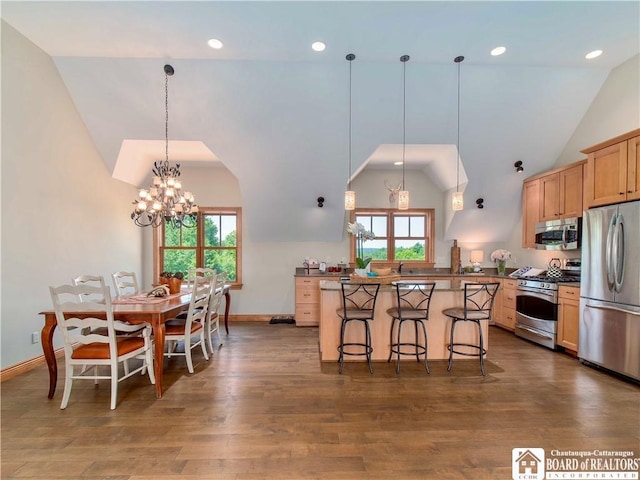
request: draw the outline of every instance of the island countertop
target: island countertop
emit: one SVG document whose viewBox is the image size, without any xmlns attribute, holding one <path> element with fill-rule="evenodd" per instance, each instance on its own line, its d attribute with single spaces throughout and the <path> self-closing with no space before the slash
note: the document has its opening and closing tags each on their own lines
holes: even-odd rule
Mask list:
<svg viewBox="0 0 640 480">
<path fill-rule="evenodd" d="M 435 284 L 434 293 L 445 291 L 456 292 L 460 292 L 464 291 L 464 285 L 468 283 L 477 283 L 469 280 L 465 280 L 461 279 L 424 281 L 426 282 Z M 341 281 L 331 280 L 321 280 L 319 283 L 320 290 L 334 290 L 341 291 Z M 395 291 L 395 282 L 392 284 L 381 284 L 380 293 L 387 291 Z M 407 279 L 403 280 L 401 279 L 396 282 L 410 282 L 412 281 Z M 371 283 L 375 283 L 372 280 Z"/>
</svg>

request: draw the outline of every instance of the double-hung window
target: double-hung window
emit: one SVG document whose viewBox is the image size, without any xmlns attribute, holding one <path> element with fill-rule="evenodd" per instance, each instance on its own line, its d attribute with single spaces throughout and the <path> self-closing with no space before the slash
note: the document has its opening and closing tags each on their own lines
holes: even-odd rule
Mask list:
<svg viewBox="0 0 640 480">
<path fill-rule="evenodd" d="M 403 262 L 410 262 L 420 266 L 431 266 L 435 263 L 434 256 L 434 234 L 435 216 L 434 209 L 413 209 L 401 211 L 394 209 L 356 209 L 351 216 L 351 220 L 363 225 L 367 231 L 372 231 L 375 235 L 375 239 L 363 242 L 364 257 L 372 258 L 373 264 L 379 264 Z M 351 237 L 351 261 L 355 262 L 355 238 Z"/>
<path fill-rule="evenodd" d="M 222 208 L 200 207 L 198 214 L 198 223 L 196 228 L 175 228 L 168 224 L 164 224 L 158 229 L 157 243 L 155 263 L 156 267 L 156 276 L 162 271 L 186 273 L 190 269 L 201 267 L 213 268 L 218 272 L 227 272 L 227 283 L 239 285 L 242 281 L 241 268 L 241 226 L 242 222 L 241 213 L 241 208 Z"/>
</svg>

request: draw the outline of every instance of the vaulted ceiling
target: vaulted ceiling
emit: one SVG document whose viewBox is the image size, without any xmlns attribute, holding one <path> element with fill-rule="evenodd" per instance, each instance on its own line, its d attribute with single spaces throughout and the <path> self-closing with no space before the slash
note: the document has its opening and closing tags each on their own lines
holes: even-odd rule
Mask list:
<svg viewBox="0 0 640 480">
<path fill-rule="evenodd" d="M 514 175 L 513 162 L 522 160 L 529 175 L 552 167 L 611 70 L 640 52 L 639 2 L 408 2 L 386 1 L 364 2 L 250 2 L 238 1 L 44 2 L 2 1 L 2 18 L 52 57 L 106 165 L 115 177 L 143 185 L 149 162 L 163 157 L 164 121 L 164 63 L 171 63 L 177 72 L 170 80 L 170 157 L 172 161 L 223 163 L 239 180 L 250 235 L 257 241 L 330 241 L 342 238 L 344 215 L 342 200 L 348 174 L 348 52 L 357 55 L 352 65 L 352 173 L 364 168 L 392 168 L 403 140 L 402 54 L 412 56 L 406 67 L 406 98 L 407 188 L 411 190 L 415 169 L 423 170 L 444 191 L 455 187 L 455 147 L 457 140 L 457 68 L 452 59 L 462 54 L 460 93 L 460 153 L 466 178 L 467 208 L 454 217 L 449 227 L 451 234 L 463 239 L 465 231 L 484 229 L 487 242 L 505 240 L 519 215 L 521 176 Z M 309 215 L 319 194 L 328 199 L 322 217 Z M 485 197 L 483 217 L 474 216 L 472 199 Z M 224 41 L 224 48 L 215 51 L 206 44 L 211 37 Z M 328 45 L 324 52 L 312 52 L 310 43 L 320 40 Z M 489 51 L 500 44 L 508 47 L 505 54 L 495 57 Z M 589 61 L 584 54 L 599 48 L 605 53 Z"/>
</svg>

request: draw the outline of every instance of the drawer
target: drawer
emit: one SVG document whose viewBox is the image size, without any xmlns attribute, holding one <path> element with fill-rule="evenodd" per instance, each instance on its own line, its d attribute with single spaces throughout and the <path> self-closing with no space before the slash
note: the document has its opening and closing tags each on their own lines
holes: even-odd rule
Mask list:
<svg viewBox="0 0 640 480">
<path fill-rule="evenodd" d="M 517 287 L 517 280 L 515 279 L 507 278 L 503 280 L 503 288 L 506 289 L 514 289 L 514 291 Z"/>
<path fill-rule="evenodd" d="M 503 291 L 503 308 L 514 309 L 515 311 L 516 305 L 516 291 L 514 290 L 509 289 Z"/>
<path fill-rule="evenodd" d="M 511 330 L 515 330 L 516 316 L 516 312 L 514 308 L 503 308 L 501 321 L 499 323 L 504 326 Z"/>
<path fill-rule="evenodd" d="M 572 299 L 578 300 L 580 297 L 580 289 L 576 287 L 571 287 L 560 285 L 558 289 L 558 294 L 559 298 Z"/>
<path fill-rule="evenodd" d="M 297 277 L 295 281 L 296 283 L 296 288 L 311 287 L 316 287 L 316 289 L 319 285 L 320 280 L 325 279 L 323 278 L 315 278 L 301 277 Z"/>
<path fill-rule="evenodd" d="M 295 300 L 296 304 L 301 303 L 315 303 L 319 304 L 320 300 L 320 290 L 318 285 L 313 286 L 296 287 Z"/>
<path fill-rule="evenodd" d="M 300 305 L 296 304 L 295 313 L 295 321 L 297 326 L 312 326 L 319 325 L 320 311 L 320 305 Z"/>
</svg>

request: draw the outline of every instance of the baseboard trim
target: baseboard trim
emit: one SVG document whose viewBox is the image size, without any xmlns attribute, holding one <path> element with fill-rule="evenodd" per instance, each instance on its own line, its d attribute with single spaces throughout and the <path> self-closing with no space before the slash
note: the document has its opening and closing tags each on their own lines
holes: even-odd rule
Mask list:
<svg viewBox="0 0 640 480">
<path fill-rule="evenodd" d="M 46 363 L 44 355 L 40 355 L 40 356 L 30 359 L 5 369 L 0 370 L 0 383 L 32 370 Z M 64 349 L 61 348 L 54 351 L 56 358 L 64 357 Z"/>
<path fill-rule="evenodd" d="M 274 316 L 275 315 L 229 315 L 229 323 L 238 322 L 262 322 L 269 323 Z"/>
</svg>

